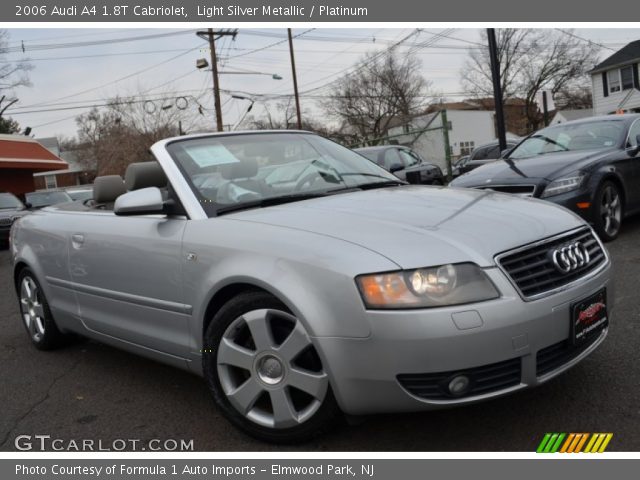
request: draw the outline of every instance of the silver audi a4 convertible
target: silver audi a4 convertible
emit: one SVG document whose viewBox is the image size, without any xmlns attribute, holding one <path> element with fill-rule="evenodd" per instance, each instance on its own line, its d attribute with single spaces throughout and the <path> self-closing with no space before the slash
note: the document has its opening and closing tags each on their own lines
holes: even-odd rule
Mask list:
<svg viewBox="0 0 640 480">
<path fill-rule="evenodd" d="M 44 351 L 65 344 L 70 334 L 79 334 L 203 375 L 218 407 L 233 424 L 255 437 L 274 442 L 298 442 L 333 427 L 346 416 L 434 409 L 474 403 L 537 386 L 586 358 L 606 338 L 613 297 L 611 262 L 605 248 L 589 226 L 570 211 L 549 203 L 483 190 L 408 185 L 365 158 L 320 136 L 300 131 L 269 131 L 184 136 L 158 142 L 151 148 L 156 161 L 130 164 L 125 175 L 96 178 L 93 200 L 56 205 L 21 218 L 13 224 L 10 241 L 21 319 L 34 346 Z"/>
</svg>

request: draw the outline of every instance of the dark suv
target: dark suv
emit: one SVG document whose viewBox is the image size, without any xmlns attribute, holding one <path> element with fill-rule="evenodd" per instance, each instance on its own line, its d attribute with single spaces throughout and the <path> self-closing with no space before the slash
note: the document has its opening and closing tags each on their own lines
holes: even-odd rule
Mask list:
<svg viewBox="0 0 640 480">
<path fill-rule="evenodd" d="M 393 174 L 399 178 L 413 184 L 443 185 L 445 181 L 442 170 L 436 165 L 425 161 L 415 152 L 407 147 L 395 145 L 387 145 L 385 146 L 379 146 L 359 148 L 354 150 Z"/>
<path fill-rule="evenodd" d="M 11 227 L 16 219 L 28 213 L 28 211 L 25 206 L 16 196 L 11 193 L 5 192 L 0 192 L 0 246 L 4 249 L 8 241 Z"/>
</svg>

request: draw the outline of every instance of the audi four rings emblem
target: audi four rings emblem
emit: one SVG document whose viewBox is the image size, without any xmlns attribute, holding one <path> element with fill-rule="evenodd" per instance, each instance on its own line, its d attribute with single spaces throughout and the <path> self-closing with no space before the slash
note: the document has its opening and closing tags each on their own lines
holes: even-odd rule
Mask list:
<svg viewBox="0 0 640 480">
<path fill-rule="evenodd" d="M 587 248 L 582 242 L 578 241 L 572 244 L 560 247 L 552 251 L 551 258 L 556 269 L 563 273 L 568 273 L 588 264 L 590 260 L 590 256 Z"/>
</svg>

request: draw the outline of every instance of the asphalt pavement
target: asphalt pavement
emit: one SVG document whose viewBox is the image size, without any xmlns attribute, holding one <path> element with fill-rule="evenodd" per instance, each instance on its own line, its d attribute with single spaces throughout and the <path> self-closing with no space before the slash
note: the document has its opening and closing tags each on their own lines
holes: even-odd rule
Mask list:
<svg viewBox="0 0 640 480">
<path fill-rule="evenodd" d="M 586 360 L 568 372 L 540 387 L 478 405 L 427 413 L 370 416 L 360 424 L 341 428 L 310 443 L 286 447 L 267 444 L 249 438 L 231 426 L 215 407 L 202 380 L 188 373 L 91 341 L 79 341 L 64 349 L 51 352 L 41 352 L 32 347 L 19 317 L 16 295 L 13 287 L 9 252 L 0 250 L 0 451 L 16 450 L 15 438 L 21 435 L 47 435 L 59 440 L 57 447 L 93 439 L 95 448 L 121 447 L 126 439 L 139 440 L 138 445 L 146 445 L 150 439 L 192 441 L 195 451 L 534 451 L 545 432 L 613 432 L 608 451 L 640 451 L 640 282 L 640 217 L 626 222 L 620 237 L 608 246 L 614 261 L 617 296 L 609 336 L 603 345 Z"/>
</svg>

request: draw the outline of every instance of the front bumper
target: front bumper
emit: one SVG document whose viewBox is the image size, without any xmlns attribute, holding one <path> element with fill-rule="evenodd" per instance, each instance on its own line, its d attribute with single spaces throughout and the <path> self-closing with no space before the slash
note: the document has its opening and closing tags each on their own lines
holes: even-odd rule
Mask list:
<svg viewBox="0 0 640 480">
<path fill-rule="evenodd" d="M 592 352 L 606 338 L 606 329 L 585 348 L 559 357 L 560 361 L 544 371 L 537 365 L 537 354 L 556 350 L 570 338 L 570 305 L 606 287 L 610 319 L 614 299 L 613 283 L 610 279 L 611 261 L 596 275 L 567 290 L 533 301 L 523 301 L 504 274 L 497 268 L 486 269 L 487 274 L 502 294 L 502 298 L 476 304 L 425 310 L 367 311 L 372 333 L 368 338 L 315 337 L 314 342 L 331 377 L 333 390 L 338 402 L 345 413 L 355 415 L 374 413 L 427 410 L 477 402 L 541 384 L 576 364 Z M 520 366 L 519 381 L 507 387 L 481 394 L 435 400 L 416 395 L 401 385 L 398 376 L 412 376 L 434 372 L 464 372 L 481 367 L 490 366 L 509 360 Z"/>
</svg>

